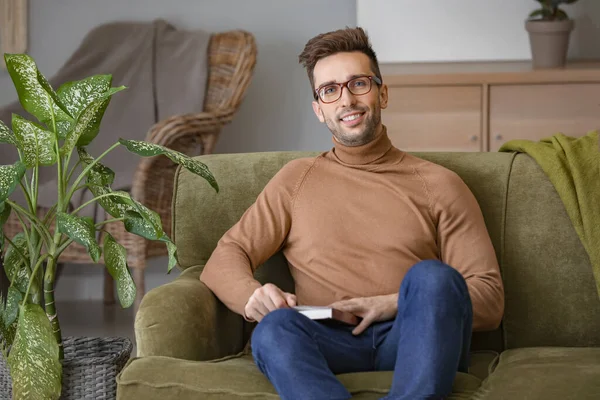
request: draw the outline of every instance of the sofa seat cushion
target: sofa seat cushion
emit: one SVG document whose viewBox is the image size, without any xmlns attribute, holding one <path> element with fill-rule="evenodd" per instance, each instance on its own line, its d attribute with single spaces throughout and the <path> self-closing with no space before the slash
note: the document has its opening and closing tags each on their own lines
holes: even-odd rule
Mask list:
<svg viewBox="0 0 600 400">
<path fill-rule="evenodd" d="M 478 351 L 471 352 L 470 356 L 470 360 L 469 373 L 482 380 L 482 381 L 486 379 L 491 372 L 491 370 L 496 364 L 499 355 L 497 352 L 489 350 L 482 350 Z"/>
<path fill-rule="evenodd" d="M 497 365 L 473 398 L 479 400 L 524 399 L 567 400 L 571 399 L 575 400 L 600 399 L 600 348 L 537 347 L 506 350 L 500 356 Z"/>
<path fill-rule="evenodd" d="M 257 368 L 251 356 L 242 354 L 217 360 L 200 362 L 157 356 L 151 356 L 131 359 L 117 378 L 118 387 L 117 398 L 122 400 L 129 399 L 158 400 L 173 399 L 182 400 L 193 399 L 216 400 L 233 400 L 237 399 L 252 400 L 267 400 L 280 399 L 273 387 L 268 380 Z M 337 376 L 353 395 L 353 399 L 366 400 L 379 399 L 391 388 L 392 372 L 367 372 L 344 374 Z M 448 399 L 468 399 L 475 393 L 481 383 L 481 379 L 469 374 L 458 373 L 454 383 L 454 394 Z"/>
</svg>

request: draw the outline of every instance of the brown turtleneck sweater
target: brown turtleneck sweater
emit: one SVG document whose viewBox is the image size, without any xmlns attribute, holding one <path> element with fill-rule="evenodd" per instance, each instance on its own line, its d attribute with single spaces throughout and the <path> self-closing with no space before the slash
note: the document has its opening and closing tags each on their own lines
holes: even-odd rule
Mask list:
<svg viewBox="0 0 600 400">
<path fill-rule="evenodd" d="M 458 270 L 466 280 L 472 301 L 474 330 L 488 330 L 497 327 L 503 314 L 504 302 L 503 288 L 496 257 L 478 203 L 464 182 L 453 172 L 443 167 L 408 154 L 392 146 L 384 127 L 381 134 L 373 141 L 363 146 L 347 147 L 334 140 L 335 148 L 314 158 L 304 158 L 291 161 L 276 174 L 236 225 L 226 232 L 208 261 L 200 278 L 228 308 L 243 316 L 246 302 L 260 283 L 253 278 L 253 271 L 279 250 L 283 250 L 294 279 L 298 305 L 326 305 L 342 299 L 398 293 L 403 278 L 411 266 L 425 259 L 439 259 Z"/>
</svg>

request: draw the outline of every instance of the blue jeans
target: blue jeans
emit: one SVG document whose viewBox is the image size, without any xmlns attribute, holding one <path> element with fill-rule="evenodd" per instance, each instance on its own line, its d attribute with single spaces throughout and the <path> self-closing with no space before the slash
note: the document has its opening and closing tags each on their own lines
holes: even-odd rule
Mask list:
<svg viewBox="0 0 600 400">
<path fill-rule="evenodd" d="M 373 324 L 360 335 L 352 335 L 352 327 L 333 321 L 314 321 L 291 309 L 279 309 L 266 315 L 252 333 L 252 353 L 257 366 L 273 385 L 283 400 L 307 400 L 348 399 L 352 396 L 334 375 L 338 374 L 369 371 L 394 371 L 391 389 L 384 399 L 392 400 L 442 399 L 451 393 L 456 371 L 468 372 L 470 343 L 472 330 L 472 305 L 465 280 L 456 270 L 438 260 L 427 260 L 417 264 L 408 271 L 400 287 L 397 314 L 395 320 Z"/>
</svg>

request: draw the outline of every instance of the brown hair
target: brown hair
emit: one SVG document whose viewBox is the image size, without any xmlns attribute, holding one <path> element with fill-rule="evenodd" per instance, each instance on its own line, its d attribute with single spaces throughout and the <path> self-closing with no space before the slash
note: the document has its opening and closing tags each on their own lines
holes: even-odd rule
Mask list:
<svg viewBox="0 0 600 400">
<path fill-rule="evenodd" d="M 308 41 L 299 57 L 299 62 L 306 68 L 314 98 L 316 98 L 314 91 L 314 68 L 317 63 L 321 59 L 340 52 L 361 52 L 369 57 L 371 63 L 371 67 L 377 77 L 382 80 L 377 58 L 369 40 L 368 36 L 363 29 L 359 27 L 353 28 L 346 27 L 346 28 L 318 35 Z"/>
</svg>

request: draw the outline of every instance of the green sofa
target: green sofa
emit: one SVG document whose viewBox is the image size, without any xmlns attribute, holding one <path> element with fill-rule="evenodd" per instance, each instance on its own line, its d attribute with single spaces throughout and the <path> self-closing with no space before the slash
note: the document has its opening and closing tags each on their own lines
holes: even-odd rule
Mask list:
<svg viewBox="0 0 600 400">
<path fill-rule="evenodd" d="M 452 399 L 575 399 L 600 399 L 600 303 L 588 257 L 553 186 L 536 163 L 528 155 L 509 153 L 413 153 L 457 172 L 471 189 L 480 203 L 501 267 L 506 297 L 505 315 L 501 327 L 495 331 L 474 333 L 470 374 L 457 374 Z M 137 353 L 118 376 L 118 399 L 162 400 L 167 399 L 278 399 L 274 389 L 254 365 L 247 343 L 253 326 L 226 308 L 197 277 L 222 234 L 237 221 L 272 176 L 287 162 L 298 157 L 313 156 L 317 153 L 287 152 L 201 156 L 218 181 L 222 191 L 215 193 L 204 180 L 182 169 L 176 171 L 172 224 L 182 274 L 172 282 L 151 290 L 144 298 L 135 322 Z M 386 393 L 391 384 L 391 372 L 369 372 L 340 375 L 340 379 L 358 399 L 377 399 Z M 291 292 L 293 285 L 284 257 L 279 252 L 257 270 L 257 280 L 275 283 Z"/>
</svg>

